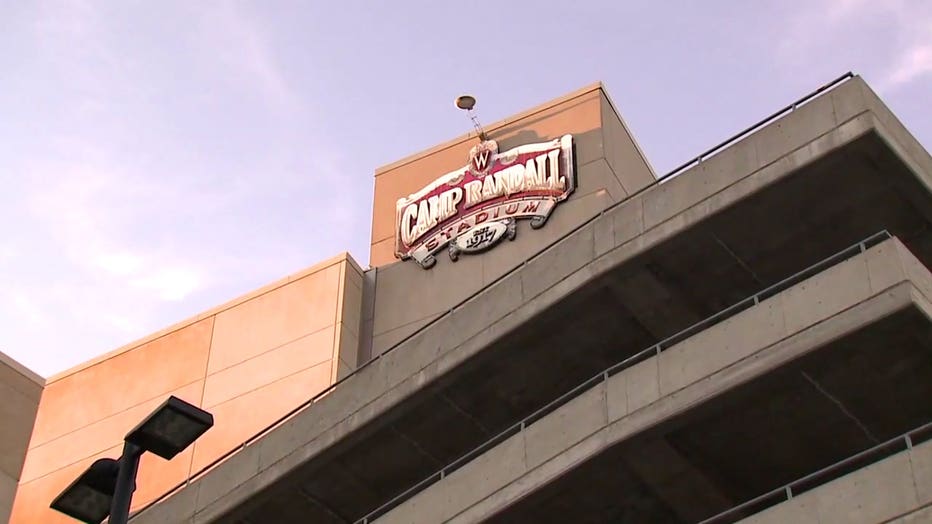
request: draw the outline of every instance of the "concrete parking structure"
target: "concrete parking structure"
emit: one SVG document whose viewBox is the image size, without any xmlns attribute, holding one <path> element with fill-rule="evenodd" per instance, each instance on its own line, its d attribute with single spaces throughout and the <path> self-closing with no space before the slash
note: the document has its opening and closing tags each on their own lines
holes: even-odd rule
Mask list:
<svg viewBox="0 0 932 524">
<path fill-rule="evenodd" d="M 932 274 L 932 159 L 861 79 L 849 74 L 798 101 L 664 177 L 656 176 L 600 83 L 486 128 L 504 166 L 521 147 L 572 135 L 575 190 L 541 225 L 518 219 L 514 238 L 453 261 L 438 247 L 432 267 L 393 258 L 398 201 L 472 160 L 478 140 L 472 133 L 376 171 L 371 266 L 364 270 L 346 254 L 311 273 L 326 271 L 326 300 L 285 299 L 270 314 L 287 316 L 294 302 L 329 319 L 319 327 L 263 321 L 263 344 L 282 328 L 304 336 L 326 330 L 326 342 L 313 347 L 327 367 L 328 376 L 282 388 L 290 400 L 244 434 L 230 417 L 227 454 L 214 449 L 179 477 L 177 486 L 139 501 L 133 523 L 379 522 L 699 522 L 706 519 L 784 522 L 790 514 L 821 523 L 829 519 L 823 496 L 856 503 L 862 483 L 889 478 L 871 507 L 839 506 L 839 522 L 879 522 L 895 518 L 921 519 L 930 496 L 923 484 L 903 481 L 924 473 L 910 457 L 926 457 L 928 446 L 917 437 L 916 446 L 842 468 L 787 501 L 766 495 L 932 422 Z M 268 349 L 242 344 L 207 363 L 207 374 L 263 356 Z M 20 485 L 12 521 L 27 523 L 41 497 Z M 267 376 L 272 385 L 288 377 L 284 355 L 279 376 Z M 220 312 L 202 316 L 216 324 Z"/>
</svg>

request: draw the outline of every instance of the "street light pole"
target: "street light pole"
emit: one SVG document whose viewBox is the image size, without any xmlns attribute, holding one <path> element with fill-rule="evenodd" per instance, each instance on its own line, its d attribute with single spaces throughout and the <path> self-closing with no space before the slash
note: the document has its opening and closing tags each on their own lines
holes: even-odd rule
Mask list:
<svg viewBox="0 0 932 524">
<path fill-rule="evenodd" d="M 120 459 L 105 458 L 96 461 L 70 485 L 51 502 L 50 507 L 82 522 L 89 524 L 100 524 L 109 516 L 109 524 L 127 524 L 141 455 L 148 451 L 166 460 L 170 460 L 194 443 L 196 439 L 213 426 L 214 421 L 211 413 L 171 395 L 167 400 L 126 435 Z"/>
<path fill-rule="evenodd" d="M 119 460 L 120 466 L 115 486 L 114 494 L 111 505 L 109 524 L 127 524 L 133 493 L 136 487 L 135 482 L 139 463 L 143 450 L 138 446 L 125 440 L 121 457 Z"/>
</svg>

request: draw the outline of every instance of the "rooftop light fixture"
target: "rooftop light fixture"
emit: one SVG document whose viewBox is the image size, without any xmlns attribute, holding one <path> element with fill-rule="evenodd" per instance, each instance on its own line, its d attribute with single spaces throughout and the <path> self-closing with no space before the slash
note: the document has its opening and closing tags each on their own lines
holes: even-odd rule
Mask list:
<svg viewBox="0 0 932 524">
<path fill-rule="evenodd" d="M 465 94 L 457 97 L 454 102 L 456 107 L 462 110 L 466 111 L 473 124 L 480 141 L 486 141 L 488 138 L 479 121 L 477 116 L 473 111 L 477 102 L 476 96 Z"/>
</svg>

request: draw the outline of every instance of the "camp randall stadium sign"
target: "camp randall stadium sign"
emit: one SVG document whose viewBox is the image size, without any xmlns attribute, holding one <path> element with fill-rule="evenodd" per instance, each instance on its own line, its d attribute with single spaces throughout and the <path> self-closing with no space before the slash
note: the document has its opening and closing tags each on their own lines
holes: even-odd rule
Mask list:
<svg viewBox="0 0 932 524">
<path fill-rule="evenodd" d="M 531 228 L 538 229 L 544 225 L 557 204 L 565 200 L 575 189 L 575 180 L 572 135 L 566 135 L 549 142 L 523 145 L 501 153 L 495 140 L 485 140 L 471 149 L 466 166 L 441 177 L 416 193 L 396 201 L 396 256 L 402 259 L 414 259 L 423 269 L 431 268 L 436 262 L 435 254 L 447 247 L 450 259 L 455 262 L 461 254 L 477 253 L 490 249 L 504 239 L 513 240 L 517 232 L 516 220 L 529 219 Z"/>
</svg>

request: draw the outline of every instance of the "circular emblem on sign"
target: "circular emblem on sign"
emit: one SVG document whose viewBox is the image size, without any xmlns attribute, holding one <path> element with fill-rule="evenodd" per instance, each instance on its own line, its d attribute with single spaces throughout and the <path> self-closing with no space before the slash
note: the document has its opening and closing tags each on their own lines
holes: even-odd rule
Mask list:
<svg viewBox="0 0 932 524">
<path fill-rule="evenodd" d="M 458 249 L 464 252 L 471 253 L 485 250 L 493 246 L 504 234 L 507 228 L 503 222 L 490 222 L 478 225 L 468 230 L 454 240 Z"/>
<path fill-rule="evenodd" d="M 514 219 L 509 218 L 504 220 L 477 224 L 451 241 L 449 245 L 449 253 L 452 261 L 456 261 L 461 253 L 475 253 L 483 251 L 492 247 L 500 241 L 503 237 L 513 241 L 516 235 L 516 225 Z"/>
</svg>

